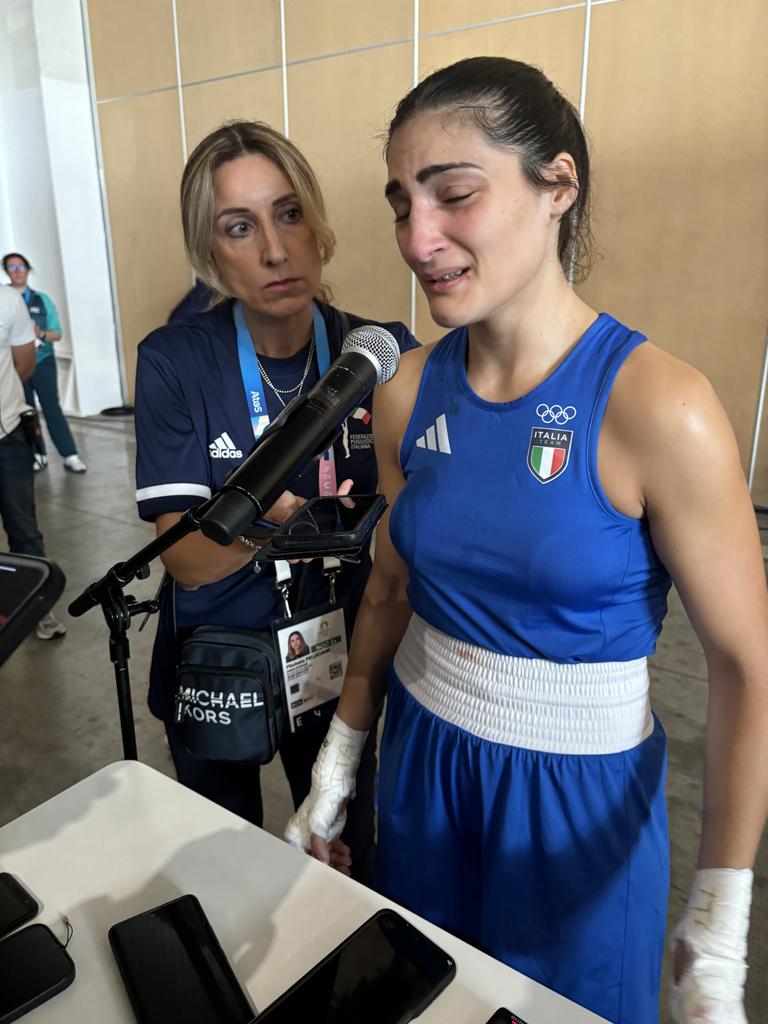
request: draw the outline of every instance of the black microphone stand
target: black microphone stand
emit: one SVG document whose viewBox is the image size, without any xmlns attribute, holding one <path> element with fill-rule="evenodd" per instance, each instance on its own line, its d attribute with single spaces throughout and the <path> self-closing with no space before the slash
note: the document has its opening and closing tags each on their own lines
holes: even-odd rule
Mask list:
<svg viewBox="0 0 768 1024">
<path fill-rule="evenodd" d="M 176 524 L 124 562 L 116 563 L 101 579 L 90 585 L 68 607 L 69 614 L 77 618 L 97 605 L 101 605 L 105 620 L 110 631 L 109 652 L 114 669 L 124 754 L 125 759 L 138 760 L 128 667 L 130 648 L 127 633 L 133 616 L 141 614 L 154 614 L 160 607 L 156 600 L 137 602 L 132 596 L 124 594 L 124 587 L 135 579 L 146 579 L 149 575 L 149 563 L 188 534 L 202 529 L 202 521 L 207 512 L 215 508 L 218 500 L 229 490 L 241 491 L 253 504 L 254 515 L 258 515 L 256 499 L 241 487 L 228 488 L 226 482 L 222 488 L 203 503 L 187 510 Z M 295 397 L 269 425 L 249 453 L 249 458 L 268 437 L 281 428 L 294 413 L 306 403 L 308 397 L 303 394 Z M 216 537 L 217 542 L 223 545 L 231 544 L 232 538 Z"/>
<path fill-rule="evenodd" d="M 130 656 L 130 648 L 127 633 L 134 615 L 155 613 L 159 607 L 157 600 L 136 601 L 132 596 L 124 594 L 124 588 L 135 579 L 147 579 L 150 572 L 149 563 L 188 534 L 200 530 L 202 517 L 215 502 L 215 494 L 210 500 L 186 511 L 178 522 L 159 537 L 141 549 L 126 561 L 117 563 L 98 581 L 90 585 L 68 607 L 69 614 L 77 618 L 97 605 L 101 606 L 109 631 L 109 653 L 114 669 L 124 755 L 125 759 L 138 760 L 128 664 Z"/>
</svg>

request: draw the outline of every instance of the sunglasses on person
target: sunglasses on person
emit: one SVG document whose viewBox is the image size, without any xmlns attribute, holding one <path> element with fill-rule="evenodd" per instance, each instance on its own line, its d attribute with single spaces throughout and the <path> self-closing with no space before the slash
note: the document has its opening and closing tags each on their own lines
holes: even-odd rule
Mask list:
<svg viewBox="0 0 768 1024">
<path fill-rule="evenodd" d="M 13 271 L 26 270 L 28 269 L 26 265 L 22 263 L 9 263 L 6 267 L 7 272 Z"/>
</svg>

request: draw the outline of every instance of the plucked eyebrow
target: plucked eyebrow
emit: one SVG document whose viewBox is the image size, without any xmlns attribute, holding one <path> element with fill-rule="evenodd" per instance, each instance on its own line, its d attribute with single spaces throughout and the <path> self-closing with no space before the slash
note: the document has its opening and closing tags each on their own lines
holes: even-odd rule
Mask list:
<svg viewBox="0 0 768 1024">
<path fill-rule="evenodd" d="M 246 215 L 252 212 L 248 207 L 234 207 L 224 209 L 216 215 L 216 219 L 230 215 Z M 294 201 L 298 201 L 297 195 L 292 192 L 275 199 L 272 203 L 272 207 L 276 208 L 288 202 Z"/>
<path fill-rule="evenodd" d="M 470 162 L 454 162 L 448 163 L 430 165 L 420 170 L 416 175 L 416 180 L 420 185 L 435 176 L 451 170 L 467 168 L 482 170 L 480 166 Z M 385 198 L 389 198 L 393 194 L 403 190 L 401 183 L 396 179 L 392 179 L 387 184 L 385 188 Z"/>
</svg>

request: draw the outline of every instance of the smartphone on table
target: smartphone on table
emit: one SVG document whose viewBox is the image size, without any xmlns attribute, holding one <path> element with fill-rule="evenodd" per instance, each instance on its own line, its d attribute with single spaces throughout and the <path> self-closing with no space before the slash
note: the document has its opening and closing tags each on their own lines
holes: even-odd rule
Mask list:
<svg viewBox="0 0 768 1024">
<path fill-rule="evenodd" d="M 112 926 L 109 931 L 109 940 L 137 1021 L 141 1024 L 251 1024 L 255 1014 L 234 973 L 197 898 L 192 895 L 185 895 Z"/>
<path fill-rule="evenodd" d="M 75 966 L 70 956 L 51 930 L 45 924 L 32 924 L 7 936 L 0 941 L 0 1024 L 9 1024 L 65 989 L 71 984 L 75 976 Z"/>
<path fill-rule="evenodd" d="M 378 1024 L 404 1024 L 416 1018 L 443 990 L 455 976 L 455 963 L 444 951 L 393 910 L 382 910 L 361 926 L 258 1016 L 257 1024 Z"/>
<path fill-rule="evenodd" d="M 386 509 L 387 503 L 385 497 L 379 494 L 359 495 L 351 494 L 345 496 L 313 498 L 300 508 L 280 527 L 273 533 L 270 542 L 257 554 L 257 561 L 328 555 L 338 552 L 354 551 L 363 548 L 369 541 L 374 528 Z"/>
<path fill-rule="evenodd" d="M 523 1019 L 505 1008 L 499 1008 L 494 1014 L 485 1024 L 528 1024 Z"/>
<path fill-rule="evenodd" d="M 3 871 L 0 875 L 0 937 L 5 936 L 36 916 L 39 911 L 39 907 L 37 901 L 21 884 L 14 876 Z"/>
</svg>

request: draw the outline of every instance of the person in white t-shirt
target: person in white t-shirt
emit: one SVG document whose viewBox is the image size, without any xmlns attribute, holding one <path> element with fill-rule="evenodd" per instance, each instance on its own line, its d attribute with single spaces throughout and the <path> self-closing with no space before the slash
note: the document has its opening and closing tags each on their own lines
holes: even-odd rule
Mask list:
<svg viewBox="0 0 768 1024">
<path fill-rule="evenodd" d="M 35 329 L 20 293 L 10 288 L 0 288 L 0 518 L 7 535 L 10 552 L 46 557 L 43 542 L 36 518 L 34 496 L 33 451 L 25 437 L 22 425 L 22 414 L 29 409 L 25 401 L 22 382 L 28 379 L 35 369 Z M 49 612 L 36 626 L 38 638 L 47 640 L 66 634 L 66 628 Z"/>
</svg>

